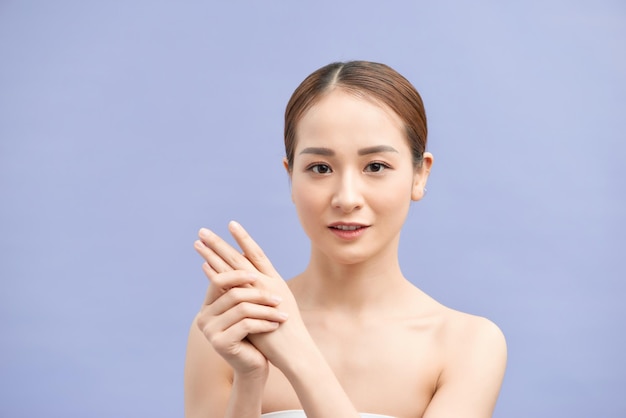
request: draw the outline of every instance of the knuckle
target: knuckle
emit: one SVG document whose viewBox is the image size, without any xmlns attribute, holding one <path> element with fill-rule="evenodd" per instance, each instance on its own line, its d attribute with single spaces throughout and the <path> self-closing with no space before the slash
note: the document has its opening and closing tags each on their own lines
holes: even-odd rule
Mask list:
<svg viewBox="0 0 626 418">
<path fill-rule="evenodd" d="M 211 282 L 216 286 L 220 287 L 224 287 L 228 282 L 228 275 L 225 273 L 216 273 L 218 274 L 213 274 L 213 276 Z"/>
<path fill-rule="evenodd" d="M 236 304 L 232 309 L 233 312 L 239 317 L 244 317 L 246 316 L 246 312 L 245 303 L 243 302 Z"/>
<path fill-rule="evenodd" d="M 261 261 L 265 259 L 266 257 L 263 251 L 259 248 L 258 248 L 253 251 L 252 251 L 248 254 L 248 258 L 252 261 Z"/>
<path fill-rule="evenodd" d="M 206 307 L 203 307 L 201 311 L 197 313 L 195 320 L 196 324 L 200 330 L 204 332 L 205 327 L 208 325 L 208 316 L 206 311 Z"/>
<path fill-rule="evenodd" d="M 224 255 L 225 260 L 227 263 L 228 264 L 232 266 L 237 265 L 239 260 L 238 254 L 230 253 L 230 252 Z"/>
<path fill-rule="evenodd" d="M 214 274 L 211 283 L 223 290 L 228 290 L 236 288 L 237 284 L 241 281 L 241 277 L 242 273 L 237 270 L 230 270 L 225 272 Z"/>
<path fill-rule="evenodd" d="M 254 330 L 254 326 L 255 320 L 254 320 L 250 318 L 246 318 L 241 321 L 241 323 L 242 327 L 246 333 L 249 333 L 253 331 Z"/>
<path fill-rule="evenodd" d="M 220 337 L 220 335 L 213 335 L 209 337 L 207 337 L 210 343 L 216 351 L 220 352 L 221 351 L 225 350 L 228 345 L 228 343 L 224 340 L 225 339 Z"/>
<path fill-rule="evenodd" d="M 247 302 L 242 302 L 237 305 L 236 309 L 241 317 L 248 318 L 254 315 L 255 310 L 256 306 L 254 304 Z"/>
<path fill-rule="evenodd" d="M 210 328 L 209 324 L 205 324 L 205 326 L 201 328 L 203 334 L 207 340 L 213 344 L 213 341 L 217 338 L 215 334 L 214 332 L 213 334 L 211 327 Z"/>
<path fill-rule="evenodd" d="M 198 317 L 196 320 L 196 324 L 199 329 L 204 332 L 204 330 L 207 324 L 207 322 L 202 316 L 198 316 Z"/>
<path fill-rule="evenodd" d="M 235 287 L 230 289 L 226 292 L 224 296 L 225 296 L 230 304 L 238 304 L 244 301 L 244 298 L 242 294 L 242 289 L 240 288 Z"/>
</svg>

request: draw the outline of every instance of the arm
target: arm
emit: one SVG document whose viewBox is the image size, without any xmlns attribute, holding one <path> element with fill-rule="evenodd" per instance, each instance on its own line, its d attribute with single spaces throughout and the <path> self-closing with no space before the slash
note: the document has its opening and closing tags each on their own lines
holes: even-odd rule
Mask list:
<svg viewBox="0 0 626 418">
<path fill-rule="evenodd" d="M 203 267 L 211 280 L 205 303 L 193 322 L 189 335 L 185 368 L 185 414 L 187 418 L 206 417 L 258 418 L 261 414 L 262 397 L 269 370 L 268 360 L 245 338 L 250 334 L 268 332 L 277 328 L 285 319 L 275 307 L 279 303 L 272 296 L 250 286 L 254 279 L 248 272 L 232 271 L 219 275 L 206 264 Z"/>
<path fill-rule="evenodd" d="M 184 394 L 185 418 L 216 417 L 224 417 L 228 402 L 231 385 L 230 371 L 227 364 L 215 351 L 199 329 L 196 316 L 193 321 L 189 332 L 184 372 Z M 212 416 L 210 411 L 214 411 Z"/>
<path fill-rule="evenodd" d="M 294 389 L 308 418 L 342 417 L 343 418 L 358 417 L 359 415 L 325 359 L 310 336 L 294 339 L 287 343 L 281 342 L 282 336 L 275 331 L 275 335 L 267 335 L 267 341 L 262 342 L 261 346 L 274 344 L 278 347 L 280 352 L 276 354 L 270 354 L 271 360 L 285 375 Z M 286 347 L 282 351 L 280 347 Z"/>
<path fill-rule="evenodd" d="M 197 317 L 193 322 L 189 334 L 185 367 L 184 385 L 185 417 L 189 418 L 236 417 L 250 417 L 259 418 L 261 409 L 261 399 L 267 375 L 266 371 L 261 371 L 258 376 L 239 377 L 236 373 L 233 379 L 233 371 L 225 360 L 216 352 L 197 326 Z"/>
<path fill-rule="evenodd" d="M 486 418 L 491 417 L 493 412 L 504 375 L 507 355 L 506 344 L 503 334 L 497 326 L 486 319 L 473 317 L 469 324 L 464 324 L 463 328 L 448 345 L 446 352 L 446 365 L 440 377 L 436 391 L 422 418 Z"/>
<path fill-rule="evenodd" d="M 249 339 L 259 351 L 287 377 L 295 391 L 308 418 L 343 417 L 341 418 L 358 417 L 358 414 L 333 372 L 304 325 L 296 301 L 285 282 L 275 270 L 263 252 L 242 227 L 232 222 L 229 226 L 233 236 L 243 251 L 244 256 L 229 245 L 216 235 L 206 230 L 201 231 L 201 239 L 210 251 L 206 253 L 207 262 L 217 271 L 226 273 L 231 270 L 241 270 L 253 272 L 261 277 L 252 285 L 271 294 L 281 295 L 280 310 L 289 313 L 289 320 L 281 324 L 276 330 L 267 333 L 250 335 Z"/>
</svg>

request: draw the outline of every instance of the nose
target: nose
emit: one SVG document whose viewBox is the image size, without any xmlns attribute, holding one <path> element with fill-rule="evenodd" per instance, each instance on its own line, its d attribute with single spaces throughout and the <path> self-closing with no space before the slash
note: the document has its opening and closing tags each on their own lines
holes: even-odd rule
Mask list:
<svg viewBox="0 0 626 418">
<path fill-rule="evenodd" d="M 331 203 L 332 207 L 341 210 L 345 213 L 349 213 L 355 210 L 363 207 L 364 202 L 359 179 L 357 174 L 348 171 L 339 176 L 336 177 L 337 181 Z"/>
</svg>

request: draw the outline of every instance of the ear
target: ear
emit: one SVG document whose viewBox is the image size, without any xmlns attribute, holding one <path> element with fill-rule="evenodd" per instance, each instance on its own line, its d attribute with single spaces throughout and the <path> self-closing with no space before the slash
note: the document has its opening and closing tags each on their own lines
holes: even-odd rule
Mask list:
<svg viewBox="0 0 626 418">
<path fill-rule="evenodd" d="M 286 157 L 284 157 L 282 163 L 283 161 L 283 165 L 289 176 L 290 178 L 291 176 L 291 170 L 290 170 L 288 161 Z"/>
<path fill-rule="evenodd" d="M 434 158 L 432 154 L 426 151 L 423 155 L 423 160 L 420 166 L 415 168 L 411 198 L 414 201 L 419 201 L 424 197 L 426 184 L 434 161 Z"/>
<path fill-rule="evenodd" d="M 292 172 L 289 166 L 289 164 L 287 158 L 283 158 L 283 165 L 289 177 L 290 183 L 291 183 Z M 291 199 L 293 203 L 293 193 L 291 193 Z"/>
</svg>

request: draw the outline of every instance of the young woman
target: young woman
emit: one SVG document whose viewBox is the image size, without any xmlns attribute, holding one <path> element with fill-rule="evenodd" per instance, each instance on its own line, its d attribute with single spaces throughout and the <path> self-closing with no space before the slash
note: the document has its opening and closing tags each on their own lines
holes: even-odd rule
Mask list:
<svg viewBox="0 0 626 418">
<path fill-rule="evenodd" d="M 292 199 L 311 244 L 310 262 L 303 272 L 287 282 L 281 278 L 263 252 L 239 224 L 231 222 L 229 229 L 242 251 L 238 251 L 207 229 L 201 229 L 194 247 L 205 260 L 203 268 L 210 282 L 204 303 L 190 330 L 185 371 L 185 408 L 187 417 L 282 417 L 335 418 L 387 416 L 400 418 L 491 417 L 506 365 L 506 345 L 501 331 L 489 320 L 449 309 L 426 295 L 403 276 L 398 261 L 399 236 L 411 202 L 422 199 L 434 157 L 425 151 L 427 130 L 424 110 L 420 95 L 406 79 L 384 64 L 359 61 L 331 64 L 314 72 L 296 89 L 286 108 L 285 123 L 286 170 L 291 180 Z"/>
</svg>

